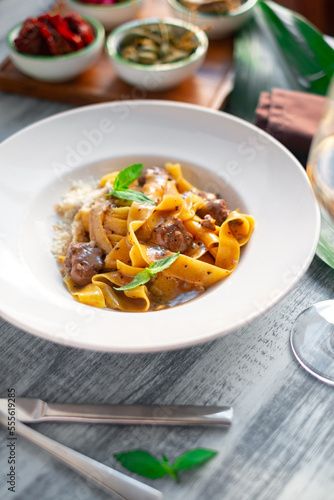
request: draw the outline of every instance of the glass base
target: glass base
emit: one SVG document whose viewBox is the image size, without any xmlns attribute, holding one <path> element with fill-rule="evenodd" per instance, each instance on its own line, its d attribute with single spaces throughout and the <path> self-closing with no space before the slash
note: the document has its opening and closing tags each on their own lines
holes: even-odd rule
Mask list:
<svg viewBox="0 0 334 500">
<path fill-rule="evenodd" d="M 329 300 L 314 305 L 302 312 L 297 318 L 291 332 L 290 342 L 294 355 L 303 368 L 321 381 L 334 386 L 334 300 Z"/>
</svg>

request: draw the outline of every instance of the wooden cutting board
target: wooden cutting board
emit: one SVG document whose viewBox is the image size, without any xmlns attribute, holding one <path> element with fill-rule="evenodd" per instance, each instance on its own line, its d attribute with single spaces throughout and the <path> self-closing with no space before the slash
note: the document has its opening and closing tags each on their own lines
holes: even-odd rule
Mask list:
<svg viewBox="0 0 334 500">
<path fill-rule="evenodd" d="M 24 75 L 14 67 L 9 58 L 5 59 L 0 66 L 0 91 L 69 103 L 75 105 L 82 105 L 108 101 L 131 99 L 159 99 L 179 101 L 206 106 L 215 109 L 221 109 L 232 86 L 232 61 L 233 43 L 232 39 L 217 41 L 210 41 L 206 59 L 201 69 L 192 77 L 173 89 L 161 92 L 150 92 L 133 87 L 118 78 L 106 54 L 102 54 L 96 65 L 71 82 L 52 84 L 38 81 Z M 138 17 L 161 16 L 169 14 L 167 2 L 159 0 L 147 0 Z"/>
</svg>

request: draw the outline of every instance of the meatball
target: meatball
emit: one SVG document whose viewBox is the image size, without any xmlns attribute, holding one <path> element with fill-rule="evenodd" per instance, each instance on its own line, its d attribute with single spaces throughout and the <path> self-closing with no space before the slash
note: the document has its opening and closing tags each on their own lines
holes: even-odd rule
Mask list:
<svg viewBox="0 0 334 500">
<path fill-rule="evenodd" d="M 216 229 L 215 221 L 212 217 L 211 215 L 207 214 L 204 217 L 203 221 L 201 223 L 202 226 L 213 231 Z"/>
<path fill-rule="evenodd" d="M 211 216 L 215 221 L 216 225 L 220 226 L 226 219 L 230 211 L 227 209 L 225 200 L 217 198 L 214 194 L 210 193 L 201 192 L 197 193 L 203 198 L 204 205 L 197 210 L 197 215 L 204 219 L 206 215 Z"/>
<path fill-rule="evenodd" d="M 141 174 L 139 178 L 138 179 L 138 183 L 142 188 L 147 181 L 145 176 L 154 176 L 165 177 L 165 178 L 169 177 L 169 175 L 166 169 L 161 167 L 153 166 L 153 167 L 145 169 Z"/>
<path fill-rule="evenodd" d="M 93 276 L 99 272 L 103 267 L 103 253 L 101 249 L 97 247 L 94 247 L 86 243 L 71 243 L 67 253 L 66 258 L 64 263 L 66 272 L 70 274 L 72 279 L 75 284 L 81 287 L 90 283 Z"/>
<path fill-rule="evenodd" d="M 158 245 L 163 247 L 173 252 L 179 252 L 183 253 L 188 252 L 192 245 L 193 241 L 192 234 L 187 231 L 179 218 L 175 217 L 173 219 L 164 222 L 157 226 L 153 231 L 151 238 L 152 241 Z"/>
</svg>

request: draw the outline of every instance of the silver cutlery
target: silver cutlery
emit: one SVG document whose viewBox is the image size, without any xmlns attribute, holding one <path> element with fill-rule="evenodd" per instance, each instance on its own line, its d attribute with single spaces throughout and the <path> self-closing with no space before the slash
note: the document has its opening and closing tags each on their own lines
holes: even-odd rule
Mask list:
<svg viewBox="0 0 334 500">
<path fill-rule="evenodd" d="M 87 479 L 92 483 L 109 493 L 114 493 L 124 500 L 162 500 L 163 496 L 161 492 L 139 481 L 125 475 L 115 470 L 61 444 L 36 431 L 16 420 L 15 423 L 15 434 L 21 435 L 37 445 L 47 451 L 69 467 Z M 7 428 L 8 424 L 8 419 L 7 414 L 0 410 L 0 423 Z"/>
<path fill-rule="evenodd" d="M 228 425 L 232 424 L 233 410 L 231 406 L 168 406 L 112 405 L 57 404 L 44 402 L 40 398 L 15 398 L 15 406 L 16 418 L 21 421 L 27 423 L 49 422 L 53 421 L 64 422 L 132 424 L 167 425 L 177 425 L 182 426 L 201 425 L 214 426 Z M 6 413 L 8 404 L 6 398 L 0 398 L 0 410 Z"/>
</svg>

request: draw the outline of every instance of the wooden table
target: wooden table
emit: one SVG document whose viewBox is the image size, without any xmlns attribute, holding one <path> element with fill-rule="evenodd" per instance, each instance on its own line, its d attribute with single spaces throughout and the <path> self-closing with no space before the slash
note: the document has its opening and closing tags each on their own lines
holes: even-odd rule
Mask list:
<svg viewBox="0 0 334 500">
<path fill-rule="evenodd" d="M 334 297 L 334 271 L 315 257 L 310 267 L 300 282 L 281 303 L 250 325 L 212 342 L 179 351 L 150 354 L 106 354 L 69 348 L 36 338 L 0 319 L 0 397 L 6 397 L 8 388 L 15 388 L 17 396 L 39 397 L 52 402 L 170 404 L 232 404 L 236 413 L 231 429 L 115 426 L 76 424 L 39 424 L 33 428 L 103 463 L 124 471 L 112 457 L 113 453 L 143 447 L 160 458 L 164 453 L 172 460 L 180 454 L 197 446 L 219 450 L 216 458 L 202 468 L 182 474 L 180 483 L 174 483 L 171 479 L 143 480 L 162 491 L 166 500 L 329 500 L 334 498 L 333 451 L 334 444 L 333 389 L 312 378 L 296 363 L 289 346 L 289 334 L 294 319 L 306 307 L 319 300 Z M 8 472 L 7 433 L 0 428 L 0 499 L 5 500 L 107 500 L 108 496 L 85 481 L 27 441 L 19 438 L 17 444 L 17 469 L 16 494 L 7 490 L 6 476 Z M 24 126 L 63 110 L 70 109 L 71 105 L 2 93 L 0 97 L 0 141 Z M 5 58 L 4 34 L 9 27 L 46 3 L 39 1 L 0 0 L 0 57 Z"/>
<path fill-rule="evenodd" d="M 115 100 L 136 99 L 160 99 L 178 101 L 201 105 L 220 110 L 232 86 L 233 74 L 231 69 L 233 45 L 232 38 L 222 41 L 211 41 L 204 64 L 193 76 L 175 88 L 163 92 L 148 91 L 134 87 L 120 80 L 112 66 L 106 52 L 102 53 L 98 63 L 71 82 L 54 84 L 39 82 L 20 73 L 7 57 L 0 65 L 0 91 L 2 91 L 69 103 L 75 105 L 82 105 Z M 168 5 L 166 0 L 145 0 L 142 7 L 135 14 L 140 18 L 155 16 L 160 17 L 171 15 Z"/>
</svg>

